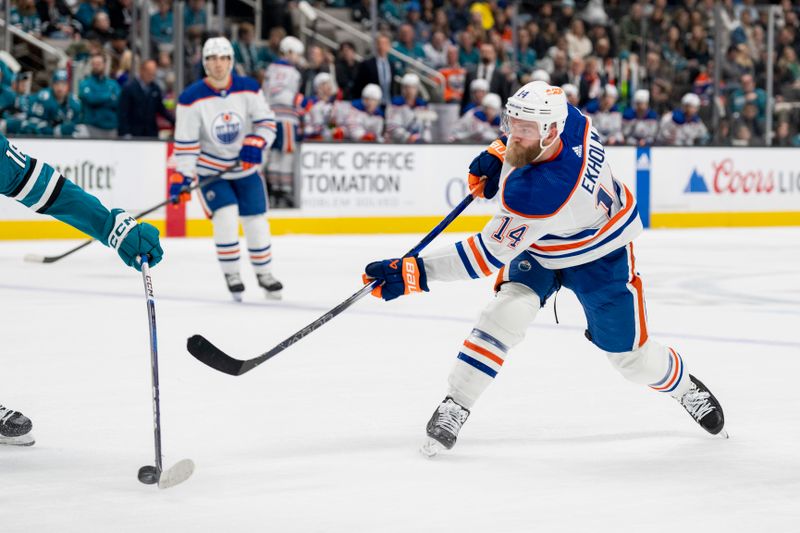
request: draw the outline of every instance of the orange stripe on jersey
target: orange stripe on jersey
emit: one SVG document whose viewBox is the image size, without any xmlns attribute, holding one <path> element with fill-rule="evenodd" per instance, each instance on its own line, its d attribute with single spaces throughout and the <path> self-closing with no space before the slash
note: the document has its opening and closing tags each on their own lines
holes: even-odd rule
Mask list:
<svg viewBox="0 0 800 533">
<path fill-rule="evenodd" d="M 573 243 L 558 245 L 540 246 L 542 245 L 533 245 L 530 247 L 540 251 L 551 251 L 549 252 L 568 250 L 581 247 L 595 240 L 607 232 L 611 230 L 615 223 L 628 214 L 632 208 L 633 204 L 633 196 L 627 188 L 623 185 L 626 197 L 626 206 L 606 223 L 599 231 L 589 238 Z"/>
<path fill-rule="evenodd" d="M 228 167 L 222 164 L 213 161 L 207 158 L 201 156 L 201 157 L 198 158 L 198 161 L 223 170 L 227 169 Z"/>
<path fill-rule="evenodd" d="M 496 292 L 500 290 L 500 286 L 506 281 L 504 277 L 506 270 L 506 266 L 504 265 L 498 272 L 495 280 L 494 287 L 494 291 Z"/>
<path fill-rule="evenodd" d="M 503 359 L 487 350 L 467 340 L 464 341 L 464 346 L 486 357 L 499 365 L 503 366 Z"/>
<path fill-rule="evenodd" d="M 187 151 L 192 150 L 190 151 L 199 150 L 201 145 L 197 144 L 195 145 L 194 145 L 183 147 L 176 146 L 173 148 L 177 151 Z"/>
<path fill-rule="evenodd" d="M 631 279 L 630 283 L 635 289 L 637 294 L 638 314 L 638 318 L 640 329 L 639 347 L 643 346 L 648 339 L 647 322 L 645 310 L 643 287 L 641 279 L 636 273 L 635 266 L 635 260 L 633 252 L 633 243 L 629 243 L 630 248 L 631 268 Z"/>
<path fill-rule="evenodd" d="M 480 269 L 484 276 L 488 276 L 491 275 L 491 271 L 481 255 L 476 244 L 474 240 L 474 236 L 472 236 L 467 239 L 467 242 L 477 262 Z"/>
</svg>

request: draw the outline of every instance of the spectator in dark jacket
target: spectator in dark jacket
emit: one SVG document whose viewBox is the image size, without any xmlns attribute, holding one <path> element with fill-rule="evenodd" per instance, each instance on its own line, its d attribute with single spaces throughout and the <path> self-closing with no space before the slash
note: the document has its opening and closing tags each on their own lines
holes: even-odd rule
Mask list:
<svg viewBox="0 0 800 533">
<path fill-rule="evenodd" d="M 157 69 L 157 63 L 153 60 L 149 60 L 142 63 L 137 77 L 132 80 L 122 89 L 119 106 L 119 137 L 158 137 L 158 129 L 155 116 L 160 115 L 174 125 L 174 117 L 164 106 L 162 93 L 155 81 Z"/>
<path fill-rule="evenodd" d="M 68 39 L 80 31 L 80 23 L 72 19 L 71 11 L 64 0 L 39 0 L 36 4 L 37 12 L 42 23 L 42 35 L 54 39 Z"/>
<path fill-rule="evenodd" d="M 355 84 L 359 66 L 356 60 L 355 48 L 352 42 L 345 41 L 340 44 L 339 53 L 335 64 L 336 82 L 342 93 L 343 100 L 354 100 L 359 96 L 353 90 Z"/>
</svg>

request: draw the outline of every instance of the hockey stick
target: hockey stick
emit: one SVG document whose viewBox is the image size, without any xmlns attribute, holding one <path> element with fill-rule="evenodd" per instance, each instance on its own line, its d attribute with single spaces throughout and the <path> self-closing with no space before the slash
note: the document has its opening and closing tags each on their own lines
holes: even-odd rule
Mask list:
<svg viewBox="0 0 800 533">
<path fill-rule="evenodd" d="M 52 263 L 64 258 L 95 242 L 96 239 L 88 239 L 88 240 L 62 254 L 54 256 L 44 256 L 37 254 L 26 254 L 23 261 L 38 263 Z M 188 187 L 181 189 L 181 194 L 189 193 L 198 188 L 209 184 L 218 181 L 224 173 L 232 169 L 233 165 L 224 170 L 201 181 L 194 183 Z M 161 208 L 170 203 L 175 203 L 168 199 L 134 216 L 137 220 Z"/>
<path fill-rule="evenodd" d="M 147 255 L 143 255 L 141 259 L 142 275 L 147 306 L 150 342 L 153 413 L 155 453 L 155 466 L 146 465 L 139 469 L 138 478 L 142 483 L 149 484 L 158 483 L 159 488 L 168 488 L 183 482 L 191 476 L 194 470 L 194 463 L 189 459 L 183 459 L 167 470 L 163 471 L 161 437 L 160 400 L 157 343 L 157 336 L 154 293 Z"/>
<path fill-rule="evenodd" d="M 319 328 L 344 311 L 357 301 L 369 293 L 381 283 L 377 279 L 364 285 L 361 289 L 314 321 L 284 340 L 268 351 L 252 359 L 240 360 L 230 356 L 215 346 L 201 335 L 194 335 L 187 340 L 187 349 L 199 361 L 221 372 L 235 376 L 241 375 L 249 371 L 293 345 Z M 404 256 L 417 255 L 453 221 L 473 201 L 473 195 L 468 195 L 432 230 L 415 246 Z"/>
</svg>

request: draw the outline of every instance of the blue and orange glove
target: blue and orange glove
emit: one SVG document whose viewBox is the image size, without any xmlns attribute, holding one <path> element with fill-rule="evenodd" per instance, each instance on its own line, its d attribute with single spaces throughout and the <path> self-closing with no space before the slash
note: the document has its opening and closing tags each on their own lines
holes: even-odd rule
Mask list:
<svg viewBox="0 0 800 533">
<path fill-rule="evenodd" d="M 266 146 L 266 142 L 262 137 L 250 134 L 245 137 L 239 154 L 239 158 L 243 169 L 247 170 L 253 167 L 261 165 L 263 161 L 263 151 Z"/>
<path fill-rule="evenodd" d="M 153 226 L 147 223 L 139 223 L 128 213 L 120 209 L 112 209 L 111 214 L 111 227 L 107 244 L 116 250 L 125 264 L 141 272 L 141 255 L 147 255 L 149 259 L 149 264 L 152 268 L 162 260 L 163 252 L 159 239 L 159 231 Z"/>
<path fill-rule="evenodd" d="M 188 189 L 192 186 L 193 178 L 190 176 L 186 176 L 180 173 L 176 172 L 170 176 L 169 199 L 171 203 L 176 204 L 186 202 L 191 199 L 191 193 Z"/>
<path fill-rule="evenodd" d="M 372 290 L 372 295 L 390 301 L 400 296 L 417 292 L 429 291 L 423 260 L 416 256 L 383 260 L 370 263 L 365 267 L 365 273 L 362 277 L 365 284 L 377 279 L 384 283 Z"/>
<path fill-rule="evenodd" d="M 496 195 L 499 188 L 499 181 L 505 155 L 505 144 L 501 138 L 492 143 L 488 149 L 480 153 L 471 163 L 469 167 L 468 183 L 471 194 L 475 197 L 491 199 Z"/>
</svg>

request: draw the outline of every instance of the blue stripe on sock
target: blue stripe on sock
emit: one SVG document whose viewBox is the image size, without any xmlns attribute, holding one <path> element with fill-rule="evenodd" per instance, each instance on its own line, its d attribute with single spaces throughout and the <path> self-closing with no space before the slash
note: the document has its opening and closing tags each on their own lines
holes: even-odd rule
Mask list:
<svg viewBox="0 0 800 533">
<path fill-rule="evenodd" d="M 675 389 L 681 381 L 683 373 L 684 367 L 682 361 L 683 360 L 679 361 L 680 366 L 680 370 L 679 375 L 674 385 L 669 389 L 662 392 L 666 392 L 668 393 L 674 391 Z M 678 353 L 678 357 L 680 360 L 680 356 Z"/>
<path fill-rule="evenodd" d="M 652 387 L 659 387 L 666 383 L 672 374 L 673 366 L 673 358 L 668 355 L 669 364 L 668 369 L 665 375 L 661 380 L 656 383 L 649 385 Z"/>
<path fill-rule="evenodd" d="M 505 353 L 507 353 L 509 349 L 506 345 L 491 335 L 476 328 L 472 330 L 471 335 L 472 335 L 494 346 L 499 349 Z"/>
<path fill-rule="evenodd" d="M 266 247 L 257 249 L 249 248 L 248 249 L 249 252 L 254 253 L 263 252 L 269 250 L 271 247 L 271 245 L 267 245 Z"/>
<path fill-rule="evenodd" d="M 465 251 L 461 242 L 457 242 L 455 245 L 457 249 L 459 255 L 467 271 L 471 278 L 476 279 L 478 278 L 478 276 L 472 267 L 468 259 Z"/>
<path fill-rule="evenodd" d="M 481 371 L 493 378 L 498 374 L 490 367 L 471 357 L 459 351 L 458 359 L 463 361 L 468 364 Z"/>
<path fill-rule="evenodd" d="M 239 242 L 233 242 L 235 243 L 216 244 L 217 247 L 229 247 L 238 246 L 239 244 Z"/>
<path fill-rule="evenodd" d="M 477 239 L 480 244 L 483 251 L 488 261 L 494 266 L 499 269 L 505 265 L 492 255 L 489 251 L 484 242 L 480 233 L 477 234 Z"/>
<path fill-rule="evenodd" d="M 239 257 L 235 257 L 237 258 L 218 258 L 219 261 L 224 262 L 230 262 L 239 261 Z"/>
<path fill-rule="evenodd" d="M 255 266 L 263 266 L 268 264 L 271 263 L 271 259 L 268 259 L 268 260 L 261 262 L 252 262 L 251 260 L 251 264 Z"/>
</svg>

